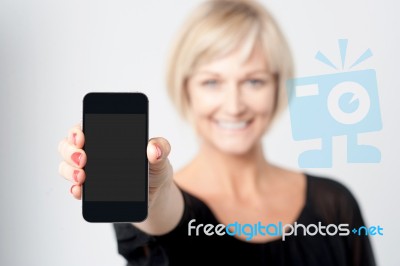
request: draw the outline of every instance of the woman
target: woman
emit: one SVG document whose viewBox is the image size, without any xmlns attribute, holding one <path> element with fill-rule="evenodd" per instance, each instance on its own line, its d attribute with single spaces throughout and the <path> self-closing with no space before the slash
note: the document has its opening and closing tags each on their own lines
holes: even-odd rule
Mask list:
<svg viewBox="0 0 400 266">
<path fill-rule="evenodd" d="M 130 265 L 222 265 L 375 265 L 368 236 L 315 234 L 304 236 L 303 232 L 285 238 L 275 231 L 258 231 L 250 225 L 283 224 L 286 233 L 296 224 L 321 226 L 348 224 L 350 229 L 364 224 L 357 202 L 349 191 L 342 185 L 335 181 L 281 168 L 268 162 L 263 153 L 262 137 L 283 107 L 285 102 L 284 83 L 292 74 L 292 62 L 288 46 L 275 21 L 263 7 L 253 1 L 207 1 L 197 8 L 185 24 L 173 48 L 169 64 L 167 85 L 172 99 L 180 112 L 194 127 L 200 139 L 198 154 L 181 170 L 174 173 L 168 159 L 170 144 L 163 138 L 152 138 L 148 144 L 150 194 L 148 219 L 141 223 L 129 224 L 115 224 L 120 253 L 125 257 Z M 84 136 L 79 126 L 70 130 L 68 137 L 60 143 L 60 152 L 64 159 L 60 166 L 60 174 L 73 182 L 71 192 L 75 198 L 81 198 L 81 187 L 86 175 L 82 169 L 87 159 L 83 150 Z M 75 163 L 70 156 L 78 151 L 81 155 L 81 160 Z M 225 232 L 219 224 L 232 225 Z"/>
</svg>

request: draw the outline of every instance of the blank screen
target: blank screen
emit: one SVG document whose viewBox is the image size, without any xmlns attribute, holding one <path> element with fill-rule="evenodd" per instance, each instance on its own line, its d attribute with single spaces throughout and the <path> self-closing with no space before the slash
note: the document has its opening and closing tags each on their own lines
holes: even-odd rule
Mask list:
<svg viewBox="0 0 400 266">
<path fill-rule="evenodd" d="M 87 163 L 85 167 L 86 177 L 84 192 L 86 201 L 145 201 L 147 170 L 146 150 L 147 146 L 147 120 L 145 114 L 84 114 L 85 147 L 84 148 L 87 155 Z"/>
</svg>

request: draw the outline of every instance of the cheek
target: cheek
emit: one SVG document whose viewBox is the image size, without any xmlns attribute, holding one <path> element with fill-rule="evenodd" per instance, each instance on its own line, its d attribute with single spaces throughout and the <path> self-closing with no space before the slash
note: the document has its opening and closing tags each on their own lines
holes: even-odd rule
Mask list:
<svg viewBox="0 0 400 266">
<path fill-rule="evenodd" d="M 220 98 L 217 94 L 203 93 L 198 90 L 194 89 L 190 91 L 189 90 L 190 104 L 190 109 L 193 117 L 198 118 L 204 117 L 213 114 L 220 104 Z"/>
<path fill-rule="evenodd" d="M 255 114 L 264 116 L 269 117 L 272 113 L 274 108 L 275 102 L 275 93 L 273 89 L 264 91 L 256 96 L 254 95 L 249 99 L 248 100 L 248 105 Z"/>
</svg>

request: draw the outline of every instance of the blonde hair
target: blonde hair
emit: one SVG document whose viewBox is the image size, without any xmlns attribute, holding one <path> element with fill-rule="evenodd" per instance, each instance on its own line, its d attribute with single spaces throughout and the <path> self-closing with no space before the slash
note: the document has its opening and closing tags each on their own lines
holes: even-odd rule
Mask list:
<svg viewBox="0 0 400 266">
<path fill-rule="evenodd" d="M 245 60 L 249 57 L 256 43 L 260 42 L 270 69 L 277 79 L 277 89 L 274 116 L 282 110 L 286 105 L 285 81 L 293 75 L 293 64 L 290 49 L 280 29 L 271 14 L 261 5 L 254 1 L 226 0 L 205 1 L 189 15 L 173 44 L 167 67 L 167 86 L 170 97 L 180 113 L 184 118 L 188 118 L 189 99 L 186 88 L 187 80 L 199 65 L 209 62 L 218 57 L 228 54 L 241 46 Z"/>
</svg>

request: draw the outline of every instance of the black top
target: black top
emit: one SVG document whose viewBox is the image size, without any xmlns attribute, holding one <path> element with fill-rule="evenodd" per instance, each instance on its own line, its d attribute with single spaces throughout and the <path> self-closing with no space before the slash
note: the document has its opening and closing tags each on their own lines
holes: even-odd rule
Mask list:
<svg viewBox="0 0 400 266">
<path fill-rule="evenodd" d="M 194 236 L 195 230 L 191 229 L 192 235 L 188 237 L 188 223 L 193 219 L 197 220 L 191 224 L 195 226 L 199 224 L 220 224 L 210 209 L 204 202 L 181 189 L 184 200 L 184 212 L 180 222 L 174 230 L 162 236 L 150 236 L 141 231 L 130 224 L 114 224 L 118 243 L 119 253 L 126 258 L 128 265 L 281 265 L 333 266 L 358 265 L 366 266 L 376 265 L 368 236 L 355 234 L 351 230 L 365 225 L 357 202 L 349 190 L 339 182 L 316 176 L 306 175 L 307 181 L 306 203 L 297 220 L 297 224 L 307 225 L 312 224 L 326 226 L 330 224 L 347 224 L 348 235 L 340 236 L 339 232 L 335 235 L 324 235 L 304 236 L 300 227 L 297 236 L 289 236 L 283 241 L 279 239 L 263 243 L 253 243 L 238 239 L 227 234 L 220 236 L 216 235 L 208 236 L 201 230 L 199 236 Z M 330 227 L 328 231 L 334 233 L 335 227 Z M 312 234 L 316 229 L 310 228 Z"/>
</svg>

